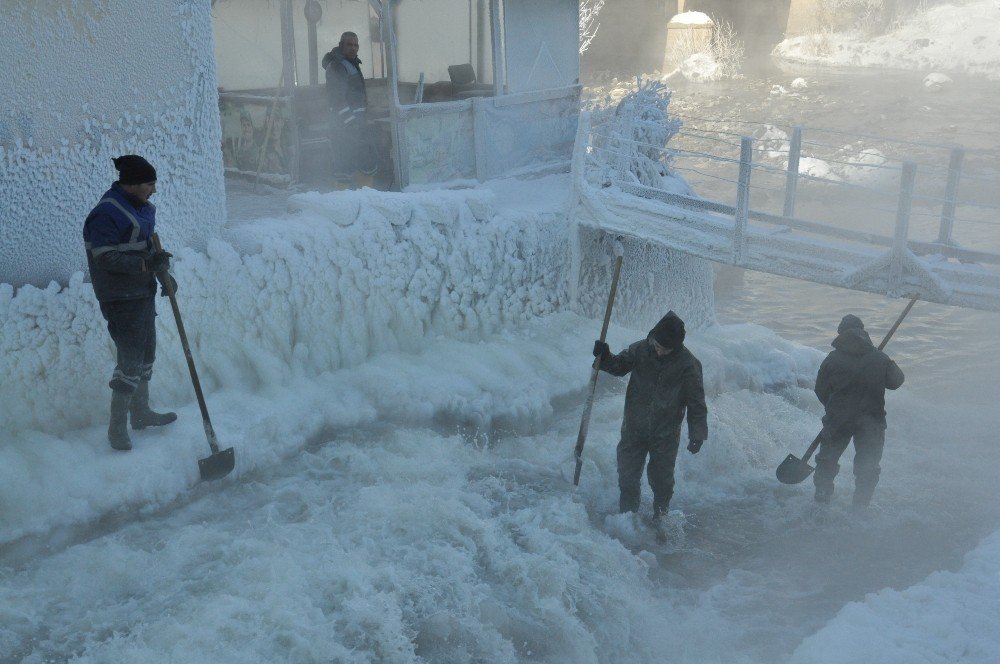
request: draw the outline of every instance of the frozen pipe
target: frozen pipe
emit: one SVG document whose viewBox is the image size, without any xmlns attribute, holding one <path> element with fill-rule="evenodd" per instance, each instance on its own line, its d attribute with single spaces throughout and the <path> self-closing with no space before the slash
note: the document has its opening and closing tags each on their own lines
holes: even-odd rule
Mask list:
<svg viewBox="0 0 1000 664">
<path fill-rule="evenodd" d="M 624 256 L 624 247 L 621 236 L 616 236 L 612 241 L 612 247 L 613 253 L 616 259 Z"/>
<path fill-rule="evenodd" d="M 953 244 L 953 229 L 957 195 L 964 157 L 964 149 L 958 146 L 952 150 L 950 159 L 948 180 L 946 185 L 945 200 L 942 209 L 938 242 L 944 244 Z"/>
<path fill-rule="evenodd" d="M 799 173 L 802 133 L 802 127 L 797 126 L 793 128 L 793 133 L 789 147 L 789 154 L 786 179 L 785 199 L 783 210 L 783 216 L 788 217 L 793 217 L 795 205 L 797 184 Z"/>
<path fill-rule="evenodd" d="M 733 264 L 741 265 L 745 262 L 746 242 L 746 232 L 748 221 L 750 198 L 750 181 L 752 161 L 753 138 L 744 136 L 741 140 L 741 151 L 739 167 L 739 178 L 735 211 L 733 238 Z"/>
<path fill-rule="evenodd" d="M 908 251 L 908 234 L 917 167 L 916 163 L 912 161 L 905 161 L 903 165 L 892 252 L 892 259 L 891 268 L 892 278 L 898 281 L 902 278 L 903 270 L 903 263 Z"/>
</svg>

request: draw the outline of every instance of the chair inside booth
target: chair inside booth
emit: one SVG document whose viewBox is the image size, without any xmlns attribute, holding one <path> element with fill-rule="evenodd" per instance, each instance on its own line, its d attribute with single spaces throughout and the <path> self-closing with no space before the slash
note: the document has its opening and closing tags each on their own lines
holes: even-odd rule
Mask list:
<svg viewBox="0 0 1000 664">
<path fill-rule="evenodd" d="M 494 96 L 494 85 L 487 83 L 480 83 L 477 79 L 474 67 L 469 63 L 447 66 L 449 80 L 425 84 L 422 97 L 419 101 L 426 102 L 451 101 L 464 99 L 472 97 Z"/>
</svg>

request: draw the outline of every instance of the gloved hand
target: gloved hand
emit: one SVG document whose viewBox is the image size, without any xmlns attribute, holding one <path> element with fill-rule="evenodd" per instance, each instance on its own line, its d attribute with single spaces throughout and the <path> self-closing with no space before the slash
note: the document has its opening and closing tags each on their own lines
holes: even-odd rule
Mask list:
<svg viewBox="0 0 1000 664">
<path fill-rule="evenodd" d="M 167 272 L 158 272 L 156 276 L 161 285 L 160 295 L 164 297 L 170 296 L 166 288 L 166 283 L 165 279 L 168 280 L 171 286 L 172 292 L 176 294 L 178 286 L 176 280 Z"/>
<path fill-rule="evenodd" d="M 705 441 L 703 440 L 691 440 L 686 448 L 693 454 L 697 454 L 700 450 Z"/>
<path fill-rule="evenodd" d="M 607 357 L 611 355 L 610 348 L 608 344 L 600 340 L 596 340 L 594 346 L 593 351 L 593 355 L 602 359 L 606 359 Z"/>
<path fill-rule="evenodd" d="M 154 251 L 149 257 L 145 259 L 146 270 L 150 272 L 159 272 L 169 269 L 171 253 L 164 251 Z"/>
</svg>

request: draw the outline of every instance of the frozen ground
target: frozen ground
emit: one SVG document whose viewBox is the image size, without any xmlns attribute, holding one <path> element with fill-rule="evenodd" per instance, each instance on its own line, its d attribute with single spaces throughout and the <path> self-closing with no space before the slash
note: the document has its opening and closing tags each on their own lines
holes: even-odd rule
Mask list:
<svg viewBox="0 0 1000 664">
<path fill-rule="evenodd" d="M 783 339 L 763 325 L 727 324 L 690 334 L 689 345 L 705 364 L 711 440 L 697 458 L 682 452 L 668 544 L 658 545 L 641 517 L 617 516 L 614 452 L 623 404 L 624 382 L 603 376 L 591 424 L 581 488 L 573 492 L 568 476 L 597 320 L 542 311 L 472 335 L 445 331 L 412 345 L 387 338 L 367 357 L 321 353 L 304 329 L 294 332 L 310 346 L 296 351 L 277 326 L 244 337 L 261 355 L 254 366 L 241 366 L 224 348 L 246 329 L 246 311 L 196 298 L 183 301 L 190 317 L 222 337 L 200 336 L 212 373 L 209 404 L 223 444 L 237 446 L 238 471 L 222 483 L 193 486 L 196 459 L 207 452 L 196 407 L 182 388 L 183 374 L 163 368 L 160 404 L 178 408 L 180 420 L 168 430 L 136 434 L 132 454 L 111 454 L 99 424 L 52 433 L 5 434 L 0 571 L 0 660 L 13 662 L 544 661 L 824 662 L 864 649 L 871 633 L 857 626 L 867 613 L 878 617 L 884 661 L 941 660 L 963 651 L 967 661 L 988 661 L 989 635 L 959 627 L 994 607 L 987 594 L 962 589 L 995 582 L 996 548 L 991 540 L 974 549 L 1000 522 L 993 500 L 997 414 L 968 397 L 979 386 L 961 378 L 996 371 L 993 363 L 939 362 L 921 372 L 922 346 L 899 354 L 904 370 L 922 378 L 889 397 L 890 425 L 884 476 L 871 516 L 859 520 L 847 510 L 851 473 L 845 471 L 832 509 L 816 512 L 807 485 L 786 488 L 773 480 L 773 469 L 788 451 L 800 453 L 818 426 L 819 408 L 809 388 L 823 351 Z M 789 336 L 813 334 L 750 280 L 720 292 L 720 315 L 735 321 L 766 301 Z M 558 209 L 545 190 L 561 190 L 555 182 L 496 188 L 495 210 Z M 923 335 L 964 348 L 965 331 L 945 329 L 925 310 L 916 312 L 899 339 Z M 179 263 L 224 282 L 228 255 L 217 249 L 209 261 L 185 253 Z M 297 273 L 303 255 L 274 246 L 268 274 Z M 948 631 L 947 638 L 922 640 L 907 616 L 917 611 Z M 821 341 L 840 310 L 804 315 Z M 273 277 L 255 295 L 260 302 L 280 303 L 285 282 Z M 877 335 L 894 313 L 867 303 L 866 320 Z M 616 349 L 646 333 L 613 325 L 609 338 Z M 260 223 L 245 219 L 232 228 L 261 241 Z M 318 371 L 307 359 L 345 357 L 345 365 Z M 320 212 L 321 196 L 299 196 L 295 206 Z M 452 238 L 459 257 L 479 240 Z M 950 388 L 947 396 L 919 388 L 936 380 Z M 310 223 L 340 225 L 348 212 Z"/>
<path fill-rule="evenodd" d="M 889 347 L 909 381 L 888 399 L 889 425 L 883 476 L 871 514 L 859 519 L 847 509 L 851 485 L 849 452 L 831 509 L 814 510 L 808 484 L 788 488 L 773 480 L 773 468 L 788 452 L 801 453 L 818 428 L 819 408 L 809 387 L 840 315 L 859 312 L 876 338 L 886 331 L 901 303 L 755 274 L 720 273 L 715 292 L 719 324 L 690 334 L 690 346 L 706 365 L 711 437 L 700 455 L 681 454 L 668 543 L 658 545 L 646 525 L 649 495 L 639 518 L 616 515 L 615 454 L 625 383 L 602 376 L 588 438 L 582 485 L 574 492 L 567 478 L 598 321 L 555 311 L 562 293 L 544 282 L 546 260 L 524 248 L 565 243 L 552 222 L 566 185 L 553 181 L 496 187 L 490 198 L 443 195 L 437 209 L 471 223 L 477 202 L 502 212 L 497 232 L 465 235 L 424 218 L 415 223 L 428 265 L 478 266 L 488 246 L 507 247 L 507 264 L 456 296 L 445 319 L 427 318 L 402 297 L 421 270 L 364 248 L 404 233 L 400 209 L 383 209 L 377 229 L 356 225 L 362 206 L 351 194 L 332 212 L 310 194 L 294 204 L 316 216 L 283 227 L 290 240 L 271 243 L 256 215 L 279 216 L 289 207 L 281 191 L 237 187 L 229 202 L 229 239 L 256 258 L 238 267 L 232 247 L 178 253 L 182 305 L 201 352 L 213 421 L 224 444 L 237 446 L 238 470 L 223 482 L 198 486 L 194 461 L 208 451 L 165 310 L 158 324 L 164 340 L 153 404 L 177 409 L 181 419 L 168 430 L 137 433 L 133 453 L 114 456 L 104 441 L 105 392 L 86 374 L 95 368 L 103 378 L 110 353 L 84 286 L 36 291 L 12 310 L 13 292 L 0 285 L 1 343 L 38 336 L 36 327 L 49 324 L 86 340 L 87 358 L 65 355 L 58 339 L 18 350 L 18 382 L 0 375 L 0 662 L 542 661 L 547 662 L 994 662 L 1000 514 L 995 498 L 998 347 L 995 316 L 919 303 Z M 710 102 L 677 95 L 674 102 L 733 121 L 778 107 L 841 127 L 853 118 L 994 142 L 988 113 L 966 98 L 904 99 L 875 82 L 857 105 L 853 81 L 811 82 L 798 93 L 750 98 L 744 91 L 703 89 Z M 476 294 L 526 283 L 539 286 L 511 294 L 505 317 Z M 609 336 L 616 349 L 646 332 L 613 325 Z M 354 259 L 369 262 L 394 278 L 376 286 Z M 345 265 L 335 281 L 309 267 L 316 261 Z M 227 284 L 224 308 L 201 284 Z M 294 291 L 288 286 L 311 276 L 327 285 Z M 39 397 L 27 404 L 13 400 L 26 390 Z M 421 334 L 400 334 L 421 322 Z"/>
</svg>

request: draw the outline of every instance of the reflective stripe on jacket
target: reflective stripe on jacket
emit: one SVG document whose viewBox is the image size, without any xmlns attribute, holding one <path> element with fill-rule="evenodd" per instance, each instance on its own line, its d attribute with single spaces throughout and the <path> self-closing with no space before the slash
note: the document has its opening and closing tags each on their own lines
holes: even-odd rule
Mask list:
<svg viewBox="0 0 1000 664">
<path fill-rule="evenodd" d="M 83 230 L 83 236 L 91 279 L 98 301 L 103 302 L 134 299 L 153 296 L 156 292 L 156 279 L 153 273 L 145 271 L 145 261 L 152 253 L 150 240 L 155 229 L 155 207 L 148 202 L 137 209 L 119 185 L 115 184 L 103 196 L 86 218 Z"/>
</svg>

